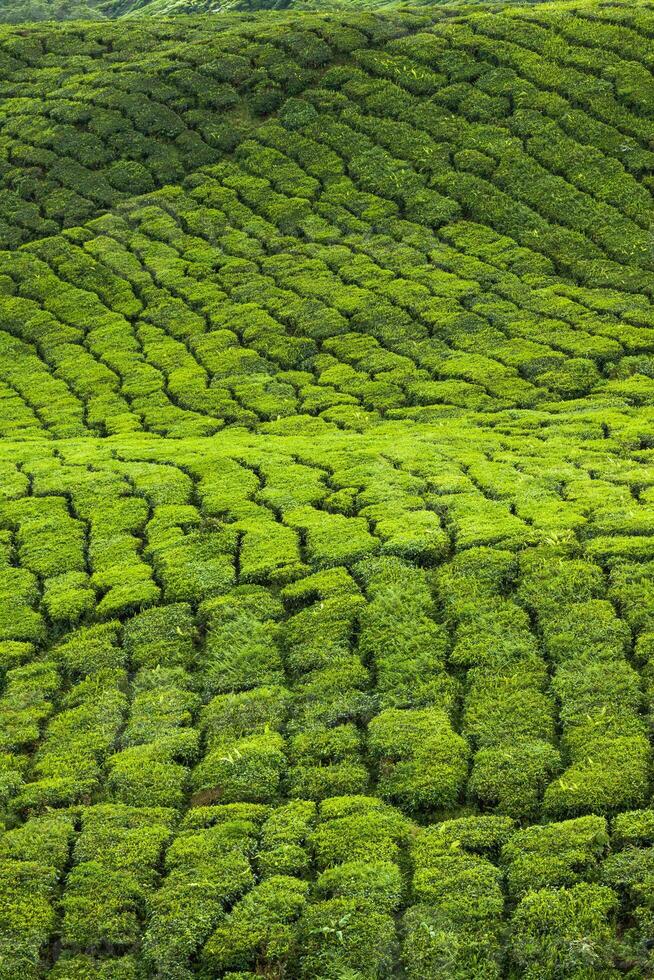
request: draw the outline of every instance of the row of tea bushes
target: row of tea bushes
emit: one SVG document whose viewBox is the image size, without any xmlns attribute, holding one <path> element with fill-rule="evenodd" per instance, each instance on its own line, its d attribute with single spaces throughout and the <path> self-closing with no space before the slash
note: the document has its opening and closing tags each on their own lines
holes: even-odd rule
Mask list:
<svg viewBox="0 0 654 980">
<path fill-rule="evenodd" d="M 470 796 L 480 804 L 517 819 L 532 819 L 538 813 L 544 788 L 559 767 L 559 756 L 554 744 L 555 704 L 547 690 L 549 678 L 542 654 L 526 614 L 508 593 L 515 581 L 517 566 L 515 553 L 495 547 L 474 547 L 460 553 L 437 573 L 438 588 L 453 635 L 450 663 L 454 669 L 465 672 L 462 727 L 476 749 L 468 789 Z"/>
<path fill-rule="evenodd" d="M 521 559 L 522 578 L 518 593 L 537 616 L 545 650 L 554 670 L 552 687 L 560 706 L 561 740 L 565 769 L 548 787 L 543 802 L 545 813 L 560 818 L 590 812 L 610 814 L 643 805 L 647 799 L 650 750 L 641 713 L 642 699 L 638 675 L 625 658 L 632 639 L 627 624 L 617 616 L 612 604 L 605 599 L 606 585 L 601 569 L 585 560 L 553 555 L 543 552 L 527 554 Z"/>
<path fill-rule="evenodd" d="M 502 977 L 505 969 L 552 978 L 562 969 L 610 972 L 619 961 L 645 976 L 649 961 L 645 937 L 650 915 L 647 903 L 652 828 L 651 810 L 624 812 L 608 827 L 604 817 L 590 816 L 519 829 L 509 817 L 464 816 L 422 829 L 374 797 L 328 797 L 320 805 L 300 800 L 274 807 L 243 803 L 195 807 L 179 824 L 173 810 L 103 803 L 34 817 L 0 837 L 0 865 L 6 916 L 3 937 L 14 942 L 3 954 L 1 976 L 9 978 L 20 963 L 27 977 L 36 977 L 40 952 L 56 934 L 63 948 L 46 976 L 140 976 L 144 968 L 180 978 L 194 975 L 194 962 L 221 975 L 236 971 L 284 969 L 299 977 L 320 976 L 334 978 L 352 970 L 369 977 L 388 975 L 399 959 L 408 976 Z M 627 932 L 619 939 L 614 926 L 620 906 L 631 917 Z"/>
</svg>

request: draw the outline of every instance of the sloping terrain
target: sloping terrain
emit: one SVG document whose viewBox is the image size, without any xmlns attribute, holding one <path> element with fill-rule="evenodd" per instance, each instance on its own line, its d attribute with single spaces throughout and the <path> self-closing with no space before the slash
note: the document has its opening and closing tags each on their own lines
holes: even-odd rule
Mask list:
<svg viewBox="0 0 654 980">
<path fill-rule="evenodd" d="M 3 0 L 0 10 L 0 22 L 13 24 L 26 22 L 118 19 L 136 17 L 150 17 L 266 11 L 336 11 L 350 13 L 354 11 L 393 9 L 407 6 L 400 0 Z M 485 8 L 507 6 L 506 0 L 412 0 L 411 7 L 467 8 L 481 5 Z M 544 0 L 517 0 L 517 3 L 538 3 Z"/>
<path fill-rule="evenodd" d="M 436 6 L 371 12 L 275 13 L 0 29 L 0 802 L 0 980 L 128 980 L 370 978 L 645 980 L 653 975 L 654 843 L 651 724 L 654 695 L 654 82 L 654 7 L 569 3 L 456 14 Z"/>
</svg>

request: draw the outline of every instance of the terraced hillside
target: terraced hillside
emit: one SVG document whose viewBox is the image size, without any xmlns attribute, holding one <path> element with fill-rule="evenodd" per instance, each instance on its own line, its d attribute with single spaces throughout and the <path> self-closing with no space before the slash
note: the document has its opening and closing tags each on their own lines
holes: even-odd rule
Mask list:
<svg viewBox="0 0 654 980">
<path fill-rule="evenodd" d="M 346 12 L 397 8 L 403 5 L 401 0 L 3 0 L 0 9 L 0 23 L 15 23 L 42 21 L 100 20 L 139 17 L 154 18 L 187 15 L 266 11 L 333 11 Z M 506 0 L 412 0 L 411 7 L 436 6 L 451 8 L 475 7 L 481 4 L 485 8 L 508 5 Z M 543 0 L 516 0 L 516 3 L 537 3 Z"/>
<path fill-rule="evenodd" d="M 403 10 L 260 14 L 0 28 L 0 809 L 0 980 L 188 980 L 193 977 L 239 980 L 479 980 L 646 980 L 654 974 L 654 827 L 651 720 L 654 703 L 654 7 L 575 3 L 464 13 L 434 6 Z"/>
</svg>

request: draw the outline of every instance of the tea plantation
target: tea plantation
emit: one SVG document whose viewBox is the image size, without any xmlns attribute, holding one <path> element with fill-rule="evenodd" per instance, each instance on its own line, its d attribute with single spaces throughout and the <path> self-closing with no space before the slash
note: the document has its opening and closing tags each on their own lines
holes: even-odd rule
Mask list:
<svg viewBox="0 0 654 980">
<path fill-rule="evenodd" d="M 502 980 L 647 980 L 654 976 L 654 79 L 654 4 L 582 2 L 526 6 L 334 4 L 333 9 L 245 12 L 163 19 L 108 0 L 93 4 L 100 20 L 0 26 L 0 980 Z"/>
</svg>

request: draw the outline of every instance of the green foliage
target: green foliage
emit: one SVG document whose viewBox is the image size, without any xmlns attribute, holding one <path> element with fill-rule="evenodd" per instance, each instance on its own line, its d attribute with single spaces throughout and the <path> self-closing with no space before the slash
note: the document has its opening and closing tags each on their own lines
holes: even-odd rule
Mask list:
<svg viewBox="0 0 654 980">
<path fill-rule="evenodd" d="M 189 607 L 183 604 L 177 605 L 173 604 L 150 610 L 135 616 L 126 623 L 123 635 L 123 642 L 136 668 L 176 667 L 189 667 L 193 662 L 193 642 L 195 634 L 195 624 Z"/>
<path fill-rule="evenodd" d="M 68 887 L 62 903 L 63 909 L 62 938 L 65 946 L 73 949 L 94 950 L 105 943 L 116 950 L 129 951 L 140 931 L 140 922 L 146 895 L 153 885 L 156 867 L 164 848 L 170 839 L 171 811 L 136 809 L 124 806 L 104 805 L 82 811 L 82 827 L 73 853 L 74 865 L 68 877 Z"/>
<path fill-rule="evenodd" d="M 446 715 L 442 711 L 431 709 L 410 711 L 389 709 L 374 718 L 369 727 L 370 748 L 380 770 L 379 792 L 385 798 L 405 806 L 410 810 L 453 807 L 457 801 L 467 773 L 468 747 L 466 741 L 452 730 Z"/>
<path fill-rule="evenodd" d="M 654 831 L 650 726 L 654 708 L 653 221 L 652 85 L 654 14 L 646 5 L 566 2 L 545 5 L 376 0 L 8 0 L 0 20 L 35 19 L 0 32 L 0 979 L 66 980 L 387 978 L 473 980 L 654 977 Z"/>
<path fill-rule="evenodd" d="M 201 793 L 203 799 L 230 803 L 242 800 L 249 802 L 271 802 L 277 799 L 280 791 L 280 781 L 285 762 L 282 737 L 274 732 L 237 740 L 211 751 L 195 770 L 193 776 L 193 786 L 196 793 Z"/>
<path fill-rule="evenodd" d="M 3 924 L 0 936 L 2 947 L 2 957 L 0 961 L 0 975 L 7 980 L 19 971 L 30 977 L 38 977 L 40 952 L 55 924 L 55 914 L 52 902 L 56 878 L 55 869 L 31 861 L 16 862 L 6 861 L 0 869 L 0 886 L 3 898 Z"/>
<path fill-rule="evenodd" d="M 271 966 L 276 965 L 278 969 L 295 957 L 297 940 L 295 924 L 305 905 L 307 884 L 295 878 L 286 876 L 273 876 L 251 890 L 247 896 L 237 903 L 227 917 L 224 924 L 219 926 L 205 945 L 202 956 L 211 970 L 244 969 L 262 960 Z"/>
<path fill-rule="evenodd" d="M 392 918 L 367 900 L 358 897 L 354 898 L 337 897 L 325 900 L 307 911 L 303 921 L 302 941 L 304 954 L 302 968 L 304 977 L 321 976 L 332 978 L 341 977 L 346 972 L 372 977 L 382 976 L 391 968 L 395 942 L 395 932 Z"/>
<path fill-rule="evenodd" d="M 587 877 L 592 878 L 599 860 L 606 851 L 609 841 L 606 822 L 602 817 L 587 816 L 563 822 L 524 828 L 513 835 L 502 851 L 502 861 L 508 864 L 507 885 L 512 896 L 519 897 L 532 889 L 573 885 Z"/>
<path fill-rule="evenodd" d="M 537 812 L 544 791 L 560 767 L 560 755 L 552 745 L 542 742 L 523 742 L 517 745 L 504 745 L 481 749 L 476 753 L 473 770 L 468 785 L 471 796 L 480 802 L 494 807 L 498 812 L 517 817 L 533 815 Z"/>
<path fill-rule="evenodd" d="M 497 951 L 493 936 L 486 936 L 480 929 L 467 936 L 450 923 L 449 919 L 433 907 L 416 905 L 407 910 L 404 919 L 405 942 L 403 948 L 403 956 L 408 976 L 413 980 L 427 975 L 442 980 L 449 978 L 464 980 L 474 977 L 480 977 L 484 980 L 498 980 L 501 974 L 497 961 Z"/>
<path fill-rule="evenodd" d="M 0 23 L 13 24 L 24 22 L 44 21 L 101 19 L 102 15 L 91 2 L 72 0 L 9 0 L 7 7 L 0 14 Z"/>
<path fill-rule="evenodd" d="M 512 920 L 511 950 L 514 962 L 526 977 L 581 976 L 610 970 L 614 951 L 614 944 L 610 924 L 617 902 L 615 893 L 604 885 L 578 884 L 569 889 L 542 889 L 528 892 L 517 908 Z"/>
<path fill-rule="evenodd" d="M 263 816 L 253 808 L 224 806 L 215 815 L 216 822 L 206 828 L 182 829 L 165 854 L 166 876 L 160 889 L 149 898 L 148 923 L 144 938 L 145 961 L 154 969 L 171 976 L 188 976 L 188 965 L 224 915 L 223 905 L 235 902 L 238 897 L 253 886 L 255 880 L 248 859 L 253 837 Z"/>
<path fill-rule="evenodd" d="M 370 601 L 361 614 L 359 648 L 362 655 L 375 664 L 380 702 L 383 707 L 420 707 L 437 703 L 450 711 L 455 689 L 444 669 L 447 634 L 443 627 L 434 622 L 433 600 L 429 592 L 425 575 L 395 559 L 375 559 L 357 566 L 356 571 L 364 580 Z"/>
</svg>

